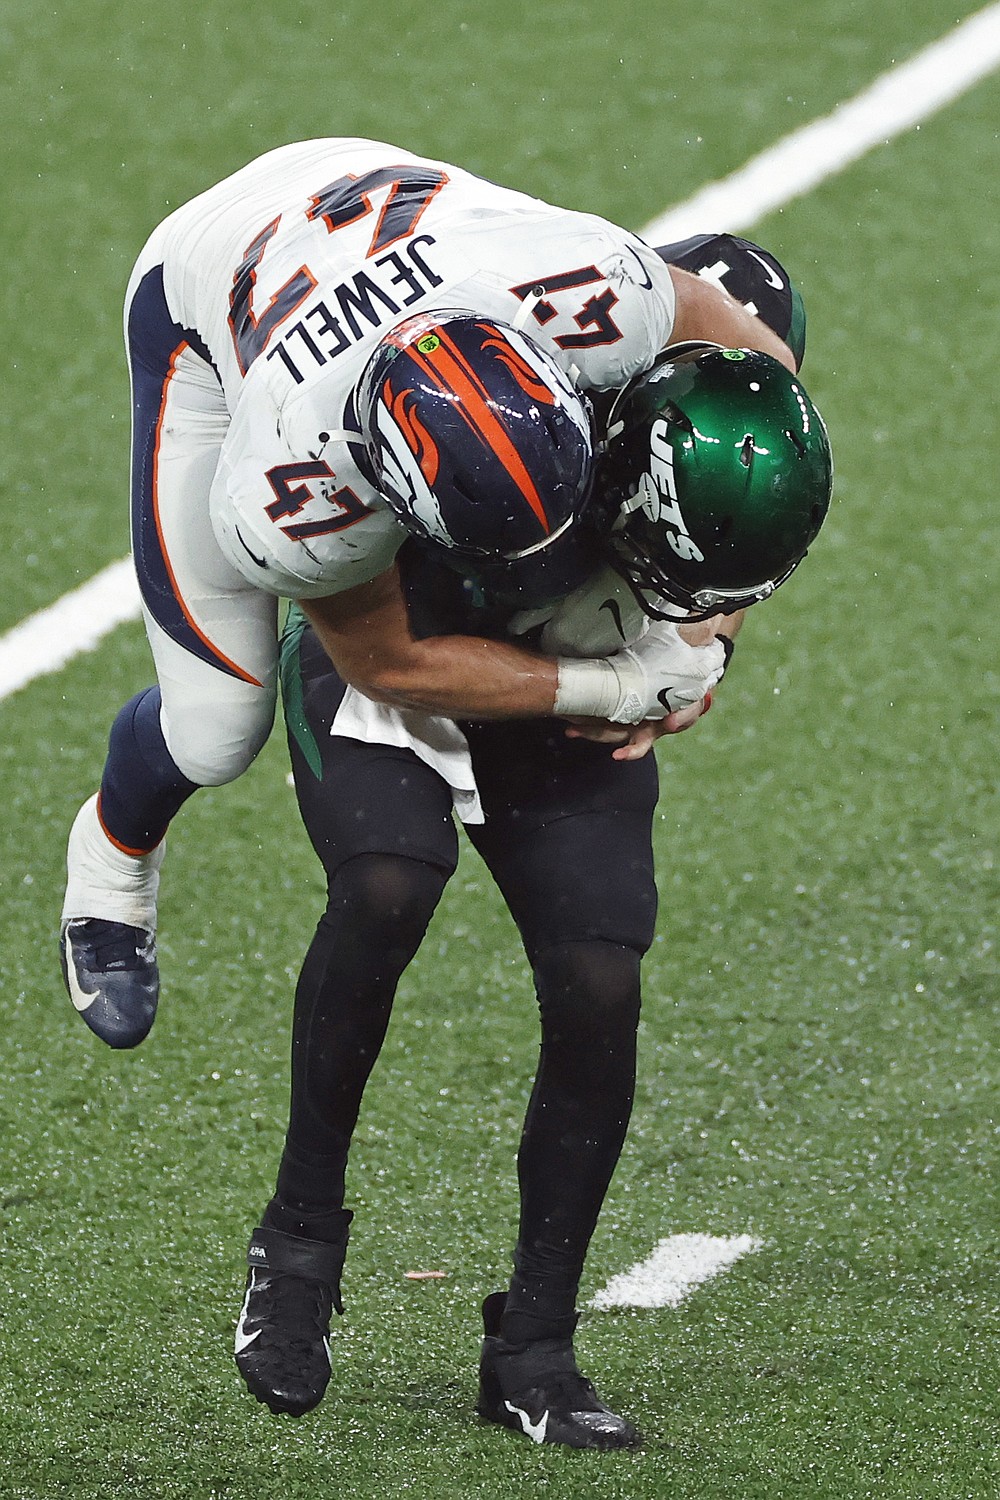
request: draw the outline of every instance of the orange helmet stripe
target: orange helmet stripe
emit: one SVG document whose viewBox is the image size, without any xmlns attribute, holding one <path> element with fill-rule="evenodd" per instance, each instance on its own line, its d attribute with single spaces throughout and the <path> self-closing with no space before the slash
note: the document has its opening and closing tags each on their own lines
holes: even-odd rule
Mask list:
<svg viewBox="0 0 1000 1500">
<path fill-rule="evenodd" d="M 460 397 L 459 413 L 497 457 L 548 535 L 551 527 L 543 502 L 511 438 L 490 402 L 488 393 L 476 373 L 446 333 L 439 327 L 434 330 L 440 341 L 436 362 L 421 353 L 415 344 L 408 352 L 422 372 L 443 390 L 450 389 Z"/>
</svg>

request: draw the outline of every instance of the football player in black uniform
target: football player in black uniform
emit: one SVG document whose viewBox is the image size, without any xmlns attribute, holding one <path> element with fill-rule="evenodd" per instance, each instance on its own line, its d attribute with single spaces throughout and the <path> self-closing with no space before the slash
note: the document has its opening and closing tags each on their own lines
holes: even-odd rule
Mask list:
<svg viewBox="0 0 1000 1500">
<path fill-rule="evenodd" d="M 657 733 L 692 723 L 705 704 L 663 725 L 582 730 L 574 738 L 555 720 L 461 723 L 485 820 L 466 826 L 517 923 L 532 970 L 541 1017 L 541 1055 L 519 1148 L 520 1223 L 510 1286 L 485 1298 L 478 1413 L 540 1441 L 606 1449 L 632 1446 L 639 1440 L 631 1423 L 608 1408 L 575 1363 L 576 1296 L 587 1248 L 625 1137 L 634 1091 L 641 960 L 653 937 L 657 905 L 650 832 L 658 791 L 656 760 L 646 752 Z M 335 724 L 346 688 L 302 614 L 292 614 L 282 645 L 283 694 L 296 791 L 306 827 L 328 878 L 328 901 L 302 968 L 295 997 L 290 1121 L 275 1191 L 249 1244 L 247 1289 L 236 1337 L 236 1361 L 252 1393 L 275 1411 L 299 1415 L 318 1404 L 328 1383 L 330 1311 L 342 1312 L 341 1279 L 352 1213 L 345 1206 L 345 1168 L 364 1088 L 385 1035 L 397 982 L 415 953 L 459 854 L 447 764 L 406 744 L 347 738 Z M 550 649 L 543 632 L 612 626 L 611 650 L 632 636 L 630 607 L 730 641 L 745 607 L 768 596 L 798 564 L 826 516 L 832 476 L 826 429 L 797 378 L 765 355 L 700 346 L 670 350 L 598 415 L 604 433 L 596 504 L 611 540 L 597 585 L 561 613 L 514 616 L 513 629 Z M 805 335 L 801 303 L 778 261 L 748 241 L 715 234 L 663 249 L 664 258 L 711 277 L 761 313 L 801 362 Z M 500 579 L 454 572 L 413 540 L 404 549 L 404 578 L 415 631 L 505 636 L 513 621 Z"/>
</svg>

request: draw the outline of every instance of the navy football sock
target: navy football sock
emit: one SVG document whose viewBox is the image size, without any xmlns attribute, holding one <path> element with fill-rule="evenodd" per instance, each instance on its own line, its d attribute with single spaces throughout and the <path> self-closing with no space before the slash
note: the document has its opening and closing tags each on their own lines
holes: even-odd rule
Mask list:
<svg viewBox="0 0 1000 1500">
<path fill-rule="evenodd" d="M 111 729 L 108 754 L 101 783 L 99 808 L 102 825 L 114 841 L 127 852 L 146 853 L 160 842 L 171 819 L 198 785 L 184 776 L 169 753 L 160 724 L 160 689 L 154 686 L 136 695 L 120 710 Z"/>
</svg>

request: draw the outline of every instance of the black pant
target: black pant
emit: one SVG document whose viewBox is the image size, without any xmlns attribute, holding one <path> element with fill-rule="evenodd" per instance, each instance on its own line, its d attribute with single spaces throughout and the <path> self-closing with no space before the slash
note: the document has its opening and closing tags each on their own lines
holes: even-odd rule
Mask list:
<svg viewBox="0 0 1000 1500">
<path fill-rule="evenodd" d="M 534 975 L 542 1028 L 540 1061 L 519 1150 L 520 1227 L 509 1311 L 550 1324 L 571 1309 L 586 1251 L 625 1136 L 634 1092 L 640 960 L 652 939 L 656 907 L 650 824 L 658 790 L 655 761 L 615 763 L 606 748 L 568 739 L 556 721 L 464 724 L 487 822 L 466 830 L 501 890 L 519 928 Z M 347 740 L 329 733 L 344 687 L 310 630 L 285 641 L 283 678 L 291 755 L 300 809 L 328 879 L 328 902 L 300 974 L 295 1003 L 290 1123 L 269 1223 L 296 1233 L 322 1233 L 323 1217 L 343 1203 L 345 1165 L 363 1091 L 386 1031 L 397 981 L 416 951 L 459 853 L 449 791 L 440 777 L 408 750 Z M 508 1318 L 506 1337 L 526 1333 Z"/>
</svg>

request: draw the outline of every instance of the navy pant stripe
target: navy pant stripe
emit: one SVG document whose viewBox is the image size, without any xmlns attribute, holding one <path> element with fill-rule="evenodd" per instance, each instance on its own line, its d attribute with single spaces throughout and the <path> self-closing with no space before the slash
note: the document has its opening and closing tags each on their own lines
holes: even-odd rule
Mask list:
<svg viewBox="0 0 1000 1500">
<path fill-rule="evenodd" d="M 142 600 L 159 626 L 175 641 L 203 661 L 230 676 L 252 681 L 204 638 L 191 621 L 176 590 L 157 524 L 155 505 L 156 467 L 159 426 L 167 389 L 179 354 L 187 347 L 211 365 L 209 351 L 196 331 L 183 328 L 172 320 L 165 299 L 162 266 L 155 267 L 141 280 L 128 310 L 128 337 L 132 383 L 133 431 L 131 491 L 133 553 Z"/>
</svg>

